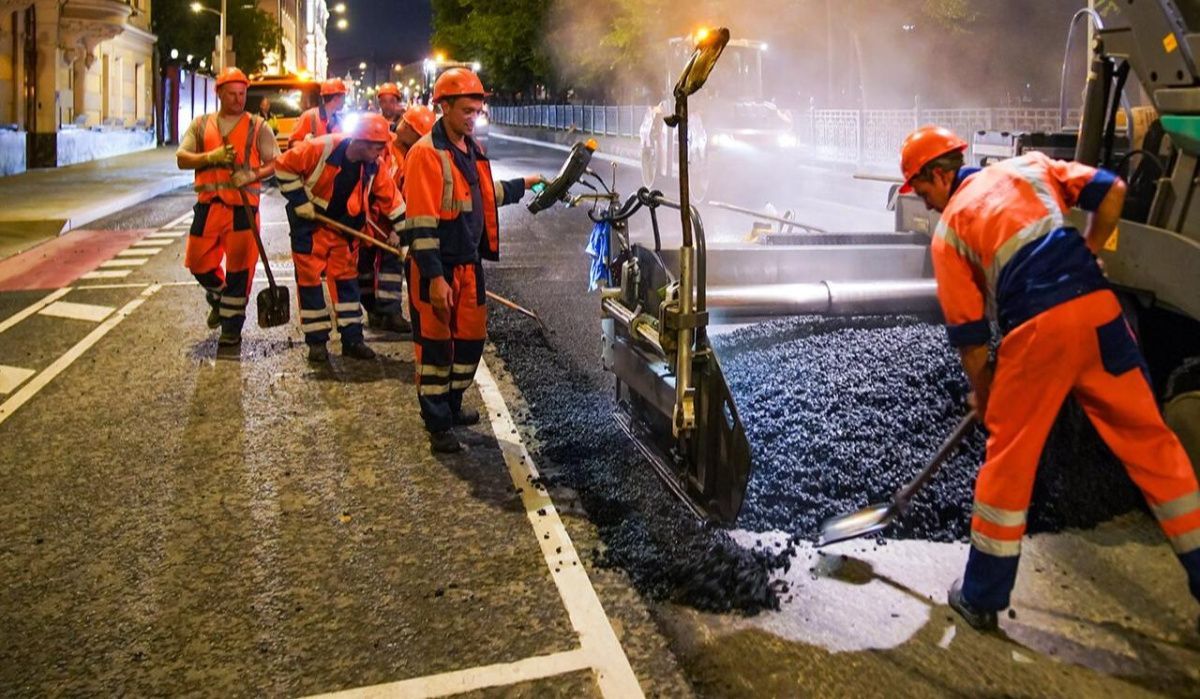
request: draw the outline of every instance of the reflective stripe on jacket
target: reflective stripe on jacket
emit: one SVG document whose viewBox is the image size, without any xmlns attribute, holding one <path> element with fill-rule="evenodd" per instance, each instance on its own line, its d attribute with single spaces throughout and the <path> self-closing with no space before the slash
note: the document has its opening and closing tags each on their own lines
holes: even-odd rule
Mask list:
<svg viewBox="0 0 1200 699">
<path fill-rule="evenodd" d="M 405 216 L 405 201 L 392 178 L 378 176 L 379 162 L 353 163 L 345 156 L 352 139 L 342 134 L 331 134 L 301 142 L 275 160 L 276 176 L 280 183 L 280 190 L 288 201 L 289 213 L 296 207 L 308 202 L 312 203 L 322 215 L 327 215 L 338 174 L 346 167 L 363 167 L 362 174 L 345 204 L 346 215 L 340 222 L 353 227 L 362 227 L 357 221 L 374 206 L 386 216 L 395 232 L 399 233 L 403 228 Z"/>
<path fill-rule="evenodd" d="M 939 223 L 931 247 L 931 256 L 950 342 L 955 346 L 985 345 L 991 337 L 991 319 L 1006 333 L 1038 313 L 1071 299 L 1107 286 L 1104 276 L 1079 231 L 1066 221 L 1066 213 L 1073 207 L 1095 212 L 1116 178 L 1112 173 L 1073 162 L 1052 160 L 1038 151 L 992 165 L 976 172 L 964 168 Z"/>
<path fill-rule="evenodd" d="M 297 120 L 293 131 L 289 138 L 289 148 L 294 147 L 298 142 L 334 133 L 341 133 L 340 124 L 335 120 L 330 125 L 330 119 L 323 106 L 311 108 L 302 113 Z"/>
<path fill-rule="evenodd" d="M 407 228 L 411 254 L 427 279 L 442 275 L 445 267 L 475 261 L 479 259 L 498 260 L 499 253 L 498 206 L 519 202 L 524 192 L 524 182 L 520 179 L 505 181 L 493 180 L 490 162 L 472 138 L 467 137 L 467 147 L 474 151 L 483 210 L 483 233 L 476 242 L 463 214 L 473 211 L 473 197 L 467 180 L 454 164 L 450 149 L 455 147 L 450 143 L 440 118 L 429 134 L 423 137 L 408 151 L 404 165 L 404 195 L 409 208 Z"/>
<path fill-rule="evenodd" d="M 258 148 L 259 135 L 263 122 L 261 118 L 244 112 L 227 137 L 222 139 L 217 113 L 202 116 L 199 152 L 204 153 L 221 147 L 227 143 L 233 146 L 235 153 L 235 165 L 204 165 L 194 171 L 194 187 L 200 203 L 210 203 L 217 199 L 230 207 L 241 207 L 245 201 L 232 182 L 233 169 L 256 168 L 262 167 L 262 158 Z M 243 187 L 251 207 L 258 207 L 261 186 L 257 181 Z"/>
</svg>

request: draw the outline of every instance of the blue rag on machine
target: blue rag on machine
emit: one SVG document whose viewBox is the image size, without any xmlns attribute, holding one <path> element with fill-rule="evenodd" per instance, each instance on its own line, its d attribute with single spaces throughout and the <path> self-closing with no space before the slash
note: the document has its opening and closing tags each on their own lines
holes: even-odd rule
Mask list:
<svg viewBox="0 0 1200 699">
<path fill-rule="evenodd" d="M 589 277 L 589 292 L 598 289 L 598 283 L 602 280 L 607 285 L 611 285 L 611 279 L 609 270 L 605 262 L 610 246 L 611 223 L 607 222 L 598 222 L 593 227 L 589 241 L 585 251 L 592 259 Z"/>
</svg>

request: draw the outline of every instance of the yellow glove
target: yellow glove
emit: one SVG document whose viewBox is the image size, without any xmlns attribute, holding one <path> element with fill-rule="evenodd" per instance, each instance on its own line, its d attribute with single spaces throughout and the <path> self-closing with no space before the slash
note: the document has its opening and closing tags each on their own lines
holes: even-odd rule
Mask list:
<svg viewBox="0 0 1200 699">
<path fill-rule="evenodd" d="M 315 206 L 310 202 L 305 202 L 304 204 L 294 207 L 294 213 L 300 218 L 308 220 L 314 220 L 316 215 Z"/>
<path fill-rule="evenodd" d="M 241 188 L 257 180 L 258 179 L 254 171 L 247 169 L 235 171 L 231 178 L 232 183 L 236 188 Z"/>
<path fill-rule="evenodd" d="M 228 165 L 233 163 L 235 159 L 235 151 L 232 145 L 227 144 L 210 151 L 204 154 L 205 162 L 211 165 Z"/>
</svg>

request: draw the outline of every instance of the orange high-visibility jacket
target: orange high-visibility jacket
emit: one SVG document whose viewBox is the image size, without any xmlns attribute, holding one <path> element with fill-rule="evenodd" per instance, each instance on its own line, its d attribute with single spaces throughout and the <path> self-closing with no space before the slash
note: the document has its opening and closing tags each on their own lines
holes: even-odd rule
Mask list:
<svg viewBox="0 0 1200 699">
<path fill-rule="evenodd" d="M 340 123 L 335 115 L 328 115 L 323 105 L 305 110 L 297 120 L 293 131 L 289 138 L 289 148 L 294 147 L 296 143 L 304 141 L 308 136 L 313 138 L 333 133 L 341 133 Z"/>
<path fill-rule="evenodd" d="M 473 196 L 467 179 L 454 163 L 450 143 L 440 119 L 430 132 L 413 145 L 406 157 L 404 165 L 404 194 L 408 207 L 408 231 L 410 252 L 424 277 L 431 278 L 443 274 L 446 267 L 484 259 L 496 261 L 499 255 L 498 206 L 519 202 L 524 193 L 524 179 L 493 180 L 490 163 L 473 139 L 467 136 L 467 145 L 474 153 L 482 204 L 483 233 L 476 238 L 477 233 L 469 229 L 468 219 L 461 214 L 473 212 Z"/>
<path fill-rule="evenodd" d="M 251 168 L 256 169 L 262 165 L 262 158 L 258 148 L 259 133 L 264 123 L 260 117 L 244 113 L 226 139 L 222 139 L 219 129 L 218 114 L 205 114 L 201 124 L 201 140 L 198 146 L 201 153 L 211 151 L 228 143 L 235 149 L 235 161 L 234 165 L 204 165 L 194 171 L 194 187 L 200 203 L 205 204 L 218 200 L 230 207 L 239 207 L 244 204 L 242 196 L 232 182 L 233 169 Z M 261 186 L 257 181 L 244 187 L 249 205 L 256 208 L 259 204 Z"/>
<path fill-rule="evenodd" d="M 1003 334 L 1051 307 L 1108 286 L 1102 272 L 1079 231 L 1066 221 L 1066 213 L 1073 207 L 1095 212 L 1116 179 L 1112 173 L 1077 163 L 1053 160 L 1041 153 L 1033 152 L 983 168 L 962 168 L 931 244 L 931 256 L 950 342 L 957 347 L 986 344 L 991 338 L 991 321 L 995 320 Z"/>
<path fill-rule="evenodd" d="M 345 167 L 363 167 L 360 178 L 345 203 L 345 217 L 341 222 L 355 228 L 362 228 L 366 214 L 375 205 L 391 223 L 392 230 L 399 234 L 404 226 L 405 202 L 393 179 L 379 175 L 379 162 L 353 163 L 346 156 L 346 150 L 352 139 L 344 134 L 331 134 L 299 143 L 276 160 L 276 176 L 280 183 L 280 190 L 288 200 L 291 210 L 310 201 L 322 215 L 328 215 L 337 176 Z"/>
</svg>

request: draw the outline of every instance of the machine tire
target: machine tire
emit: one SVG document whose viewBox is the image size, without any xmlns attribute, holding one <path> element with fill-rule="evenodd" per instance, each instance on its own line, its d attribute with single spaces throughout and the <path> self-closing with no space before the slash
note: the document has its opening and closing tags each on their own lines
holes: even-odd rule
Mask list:
<svg viewBox="0 0 1200 699">
<path fill-rule="evenodd" d="M 1179 438 L 1188 454 L 1200 479 L 1200 357 L 1194 357 L 1187 360 L 1171 374 L 1167 384 L 1166 401 L 1163 407 L 1164 420 Z"/>
</svg>

